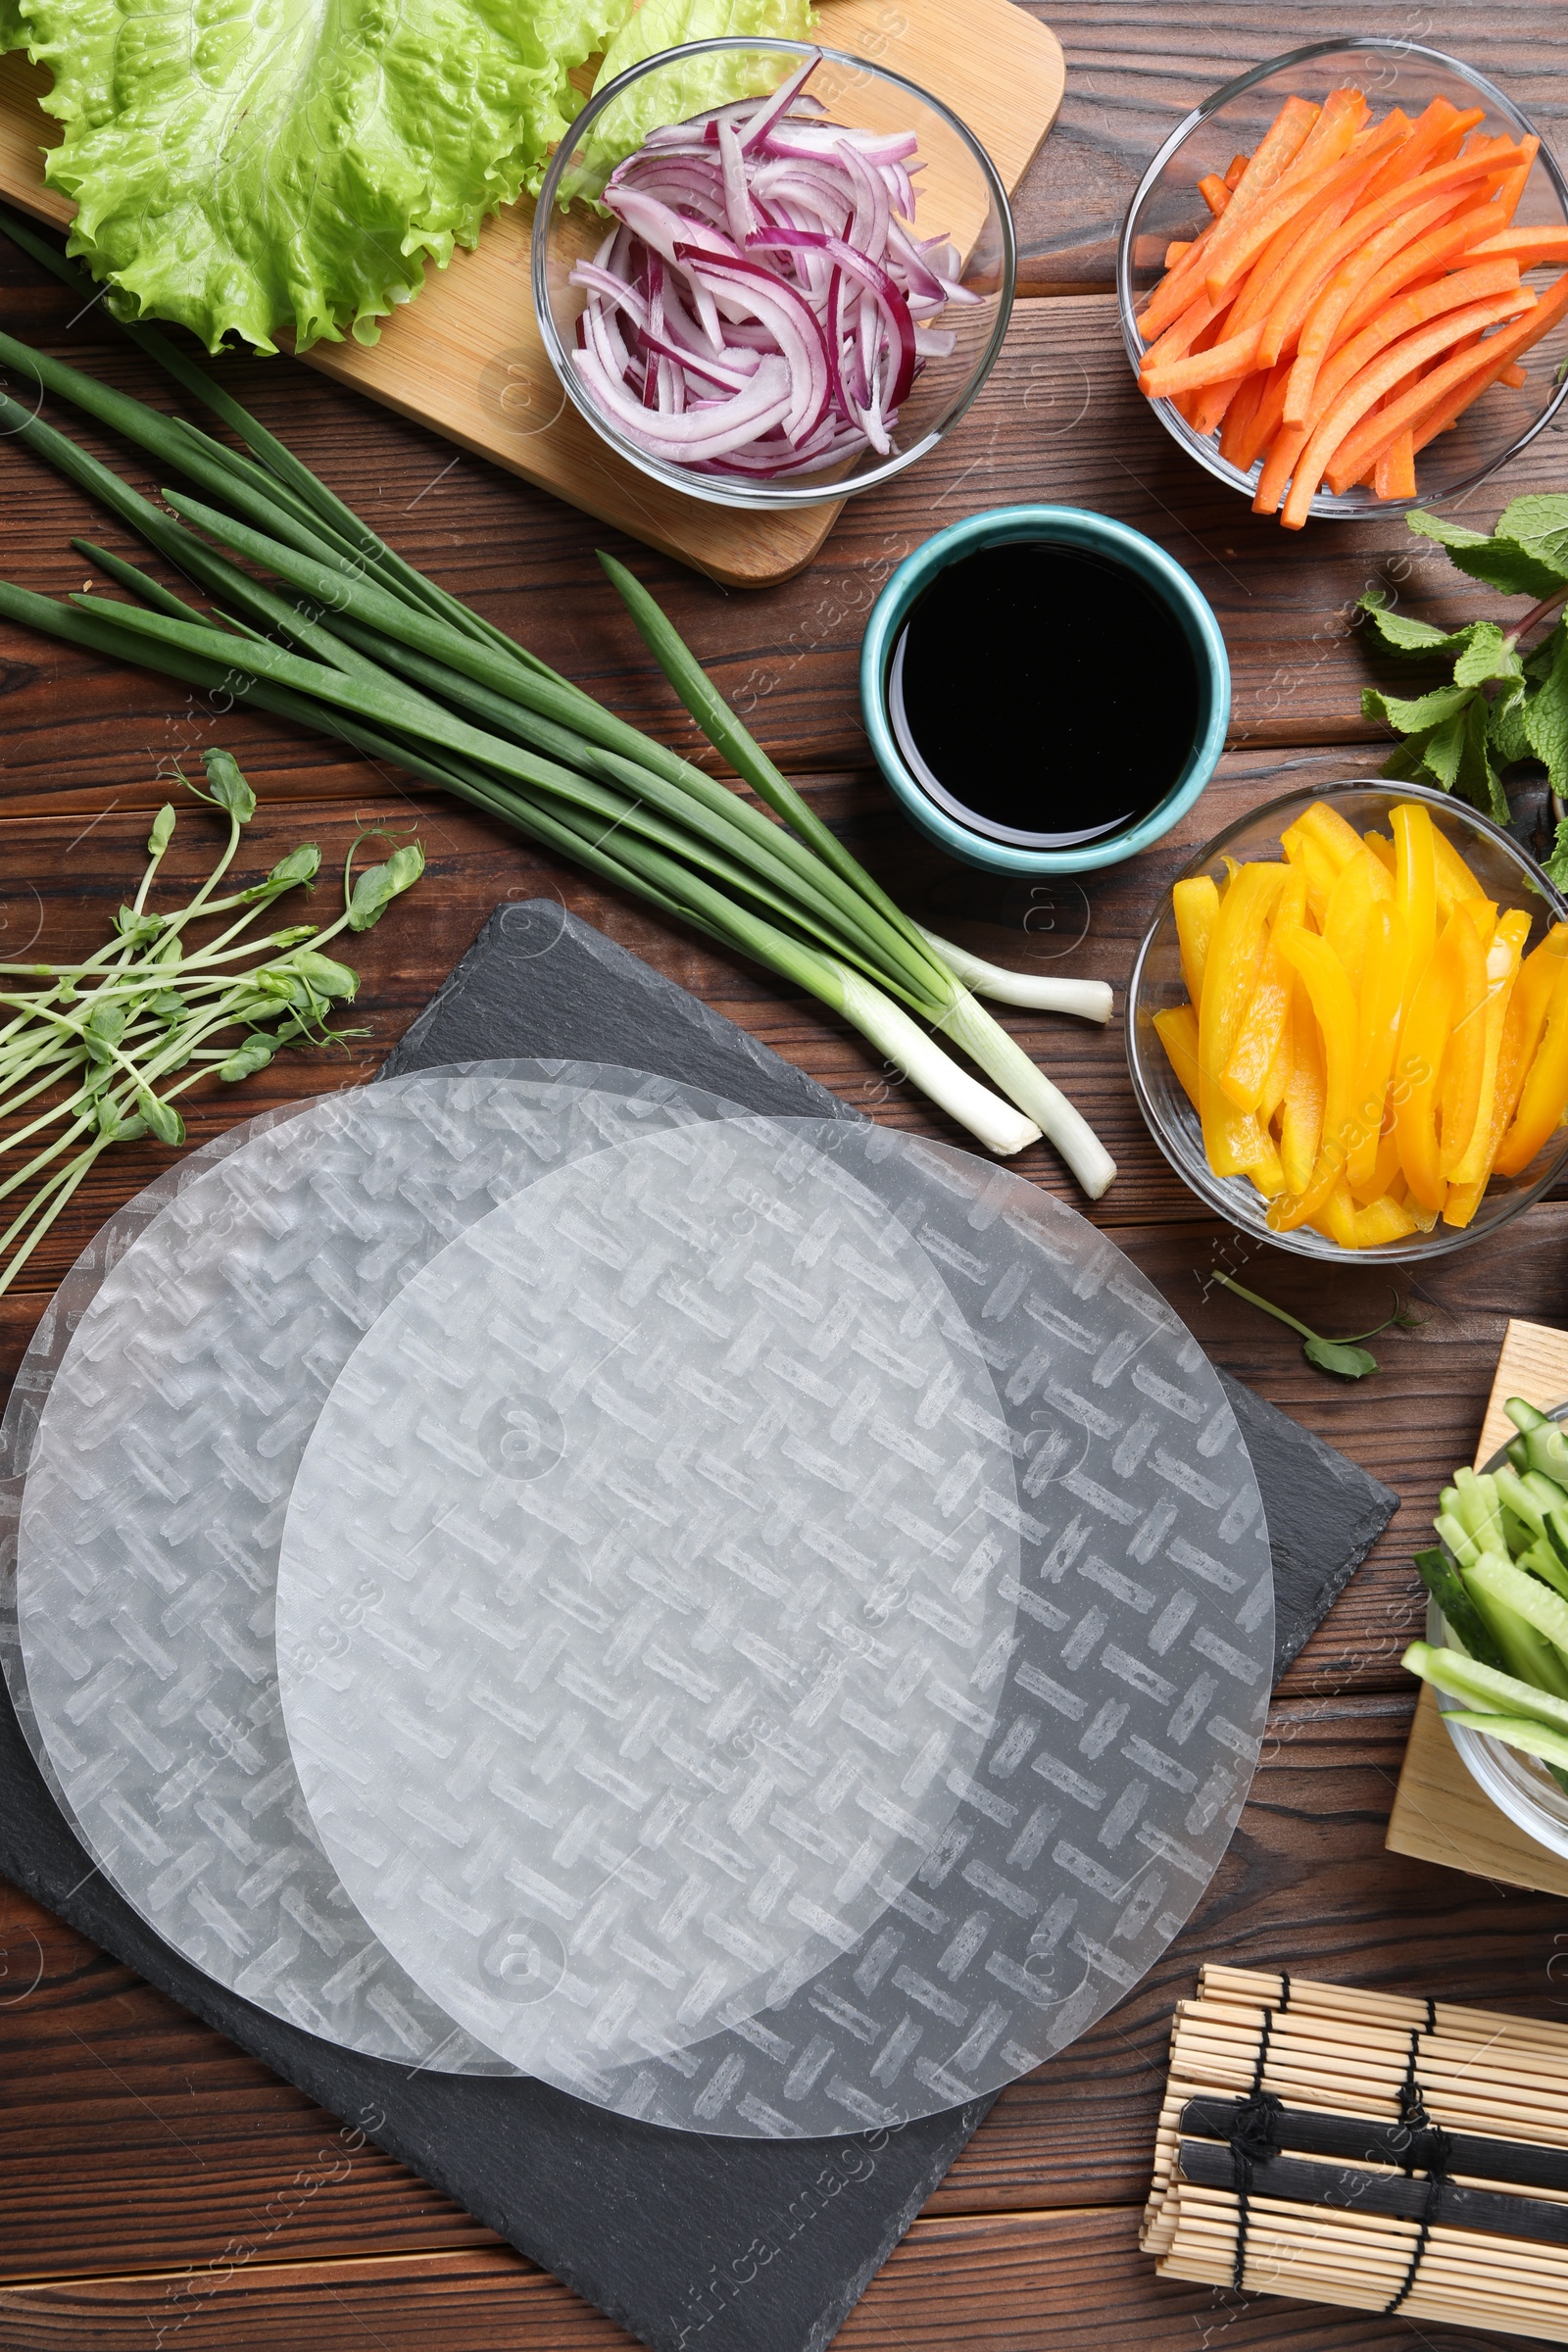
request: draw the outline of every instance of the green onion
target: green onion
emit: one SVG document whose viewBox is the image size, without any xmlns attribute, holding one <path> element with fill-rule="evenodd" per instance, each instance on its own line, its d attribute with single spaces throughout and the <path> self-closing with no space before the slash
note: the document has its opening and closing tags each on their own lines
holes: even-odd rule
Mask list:
<svg viewBox="0 0 1568 2352">
<path fill-rule="evenodd" d="M 312 725 L 460 797 L 815 996 L 849 1020 L 899 1069 L 997 1153 L 1012 1153 L 1045 1133 L 1094 1198 L 1114 1178 L 1114 1165 L 1092 1130 L 972 992 L 1104 1020 L 1111 1006 L 1104 986 L 1005 974 L 923 932 L 877 885 L 755 743 L 644 588 L 611 558 L 601 559 L 652 651 L 710 742 L 781 821 L 617 717 L 401 560 L 278 441 L 153 329 L 133 328 L 133 340 L 240 436 L 248 456 L 2 335 L 0 361 L 129 439 L 201 491 L 168 490 L 157 507 L 62 434 L 0 394 L 0 429 L 87 490 L 205 591 L 215 610 L 204 614 L 120 558 L 76 542 L 136 604 L 88 595 L 65 607 L 0 583 L 0 612 L 55 635 Z M 966 1072 L 919 1023 L 927 1023 L 997 1083 L 1004 1101 Z M 75 273 L 41 239 L 18 236 L 71 283 Z"/>
</svg>

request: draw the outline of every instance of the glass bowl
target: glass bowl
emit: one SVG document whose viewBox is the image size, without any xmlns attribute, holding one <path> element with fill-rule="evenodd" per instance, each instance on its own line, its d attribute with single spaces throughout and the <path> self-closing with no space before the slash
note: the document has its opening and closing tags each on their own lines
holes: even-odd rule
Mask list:
<svg viewBox="0 0 1568 2352">
<path fill-rule="evenodd" d="M 1227 856 L 1239 861 L 1283 858 L 1282 834 L 1312 804 L 1326 801 L 1360 834 L 1373 827 L 1387 835 L 1391 808 L 1401 803 L 1422 802 L 1499 908 L 1528 907 L 1533 917 L 1526 955 L 1553 923 L 1568 918 L 1568 906 L 1529 858 L 1502 830 L 1462 802 L 1419 785 L 1361 780 L 1288 794 L 1249 813 L 1218 834 L 1174 876 L 1138 953 L 1129 985 L 1126 1021 L 1127 1052 L 1135 1098 L 1155 1142 L 1178 1174 L 1213 1211 L 1264 1244 L 1313 1258 L 1357 1262 L 1409 1262 L 1440 1257 L 1488 1237 L 1542 1196 L 1568 1164 L 1568 1125 L 1559 1129 L 1529 1167 L 1516 1178 L 1494 1177 L 1467 1228 L 1444 1226 L 1366 1250 L 1348 1252 L 1329 1237 L 1306 1227 L 1276 1234 L 1266 1224 L 1265 1203 L 1247 1177 L 1217 1178 L 1206 1163 L 1199 1119 L 1153 1027 L 1155 1013 L 1187 1002 L 1172 900 L 1174 882 L 1208 873 L 1221 880 Z"/>
<path fill-rule="evenodd" d="M 619 76 L 583 108 L 555 154 L 536 208 L 532 244 L 532 290 L 542 339 L 564 391 L 600 437 L 637 470 L 710 504 L 753 511 L 801 508 L 843 499 L 893 478 L 933 448 L 970 406 L 994 365 L 1010 314 L 1015 280 L 1015 239 L 1006 192 L 985 148 L 954 112 L 901 74 L 831 49 L 778 39 L 725 37 L 662 52 Z M 692 112 L 681 78 L 691 60 L 728 56 L 727 82 L 734 94 L 769 92 L 814 52 L 821 60 L 809 85 L 835 122 L 877 131 L 914 130 L 922 163 L 915 226 L 922 237 L 946 231 L 960 254 L 960 282 L 978 299 L 949 304 L 938 319 L 957 337 L 951 356 L 928 359 L 902 406 L 889 456 L 867 450 L 815 473 L 771 481 L 730 479 L 659 459 L 631 443 L 594 403 L 569 360 L 584 296 L 568 277 L 604 241 L 607 216 L 596 207 L 613 162 L 656 124 L 676 122 Z"/>
<path fill-rule="evenodd" d="M 1444 1691 L 1435 1692 L 1450 1740 L 1475 1782 L 1499 1810 L 1546 1850 L 1568 1858 L 1568 1794 L 1538 1760 L 1492 1738 L 1449 1720 L 1452 1714 L 1466 1709 L 1469 1702 Z M 1437 1603 L 1429 1595 L 1426 1638 L 1435 1646 L 1447 1646 L 1447 1626 Z M 1483 1466 L 1488 1473 L 1497 1470 L 1508 1458 L 1501 1447 Z M 1568 1420 L 1568 1403 L 1547 1409 L 1554 1421 Z"/>
<path fill-rule="evenodd" d="M 1396 103 L 1413 117 L 1440 94 L 1461 108 L 1486 107 L 1485 134 L 1538 135 L 1528 118 L 1482 74 L 1439 51 L 1406 41 L 1369 36 L 1307 46 L 1259 66 L 1217 90 L 1177 126 L 1149 167 L 1128 210 L 1118 253 L 1117 291 L 1124 341 L 1136 374 L 1144 349 L 1135 315 L 1163 274 L 1166 243 L 1191 236 L 1210 216 L 1196 183 L 1207 173 L 1223 174 L 1235 155 L 1252 148 L 1292 93 L 1316 101 L 1347 82 L 1362 88 L 1379 118 Z M 1417 498 L 1379 500 L 1365 483 L 1336 494 L 1323 487 L 1311 502 L 1311 515 L 1343 519 L 1369 514 L 1394 514 L 1454 498 L 1475 486 L 1529 444 L 1556 414 L 1568 392 L 1555 378 L 1568 345 L 1567 318 L 1523 357 L 1528 379 L 1518 390 L 1496 382 L 1417 458 Z M 1518 225 L 1562 227 L 1568 223 L 1568 186 L 1547 143 L 1544 140 L 1514 218 Z M 1171 400 L 1150 403 L 1170 434 L 1214 476 L 1250 498 L 1261 469 L 1261 458 L 1246 475 L 1220 455 L 1217 439 L 1201 439 Z M 1527 273 L 1526 281 L 1539 289 L 1559 273 L 1552 268 Z"/>
</svg>

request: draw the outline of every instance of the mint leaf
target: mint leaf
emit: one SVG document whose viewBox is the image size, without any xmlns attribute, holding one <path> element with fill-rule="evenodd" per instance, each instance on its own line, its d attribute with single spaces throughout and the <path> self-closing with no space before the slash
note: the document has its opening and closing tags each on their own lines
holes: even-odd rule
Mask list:
<svg viewBox="0 0 1568 2352">
<path fill-rule="evenodd" d="M 1474 624 L 1468 632 L 1469 642 L 1459 656 L 1454 668 L 1454 682 L 1461 686 L 1477 686 L 1494 680 L 1523 679 L 1523 664 L 1497 623 L 1483 620 Z"/>
<path fill-rule="evenodd" d="M 1495 536 L 1523 548 L 1533 559 L 1554 572 L 1556 586 L 1568 582 L 1568 495 L 1529 494 L 1513 501 L 1498 518 Z M 1552 593 L 1549 588 L 1541 591 L 1543 595 Z"/>
<path fill-rule="evenodd" d="M 1381 591 L 1369 590 L 1359 601 L 1359 609 L 1367 613 L 1383 645 L 1392 651 L 1416 656 L 1429 656 L 1459 652 L 1469 640 L 1470 628 L 1448 633 L 1428 622 L 1395 612 L 1387 605 Z"/>
<path fill-rule="evenodd" d="M 1506 689 L 1493 701 L 1489 722 L 1489 752 L 1499 771 L 1515 762 L 1535 757 L 1525 729 L 1528 690 L 1522 682 Z"/>
<path fill-rule="evenodd" d="M 1470 688 L 1456 685 L 1438 689 L 1417 698 L 1391 697 L 1372 687 L 1362 691 L 1363 715 L 1380 718 L 1396 732 L 1406 735 L 1444 724 L 1462 710 L 1470 698 Z"/>
<path fill-rule="evenodd" d="M 1465 736 L 1465 717 L 1462 711 L 1430 732 L 1422 757 L 1427 769 L 1444 790 L 1452 791 L 1459 772 Z"/>
<path fill-rule="evenodd" d="M 1568 890 L 1568 818 L 1558 823 L 1553 851 L 1543 868 L 1546 876 L 1559 890 Z"/>
<path fill-rule="evenodd" d="M 1550 670 L 1532 696 L 1524 712 L 1523 729 L 1532 751 L 1547 767 L 1551 789 L 1560 795 L 1568 790 L 1568 634 L 1559 628 L 1553 635 L 1554 653 Z"/>
<path fill-rule="evenodd" d="M 1489 536 L 1442 517 L 1416 510 L 1405 516 L 1410 530 L 1443 545 L 1457 567 L 1506 595 L 1528 596 L 1538 600 L 1548 596 L 1561 586 L 1564 574 L 1533 550 L 1501 536 Z"/>
<path fill-rule="evenodd" d="M 1361 1379 L 1375 1373 L 1378 1367 L 1376 1358 L 1365 1348 L 1316 1338 L 1303 1343 L 1303 1354 L 1314 1366 L 1351 1380 Z"/>
<path fill-rule="evenodd" d="M 1488 744 L 1491 705 L 1479 692 L 1463 716 L 1459 762 L 1454 787 L 1474 807 L 1490 814 L 1496 823 L 1506 828 L 1511 814 L 1507 797 L 1489 757 Z"/>
</svg>

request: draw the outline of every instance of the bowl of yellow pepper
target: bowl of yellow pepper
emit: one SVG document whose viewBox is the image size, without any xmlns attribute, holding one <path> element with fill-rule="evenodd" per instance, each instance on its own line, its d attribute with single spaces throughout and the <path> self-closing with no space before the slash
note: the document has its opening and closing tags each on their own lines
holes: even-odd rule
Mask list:
<svg viewBox="0 0 1568 2352">
<path fill-rule="evenodd" d="M 1356 1250 L 1402 1262 L 1446 1253 L 1493 1231 L 1543 1195 L 1568 1160 L 1568 907 L 1532 859 L 1498 827 L 1464 804 L 1420 786 L 1360 782 L 1278 799 L 1230 826 L 1189 861 L 1170 889 L 1140 950 L 1129 988 L 1127 1035 L 1133 1089 L 1157 1144 L 1193 1190 L 1232 1223 L 1295 1252 L 1322 1258 Z"/>
</svg>

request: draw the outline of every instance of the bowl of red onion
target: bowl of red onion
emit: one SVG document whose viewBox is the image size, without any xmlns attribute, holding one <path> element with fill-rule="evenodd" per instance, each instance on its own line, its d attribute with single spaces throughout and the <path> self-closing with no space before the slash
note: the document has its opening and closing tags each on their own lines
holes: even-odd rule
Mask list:
<svg viewBox="0 0 1568 2352">
<path fill-rule="evenodd" d="M 532 286 L 541 333 L 567 395 L 606 442 L 643 472 L 709 503 L 753 510 L 819 505 L 888 481 L 932 448 L 967 409 L 990 371 L 1006 326 L 1014 289 L 1015 244 L 1006 193 L 985 148 L 950 108 L 895 72 L 832 50 L 785 40 L 724 37 L 662 52 L 618 77 L 584 107 L 555 155 L 535 211 Z"/>
</svg>

